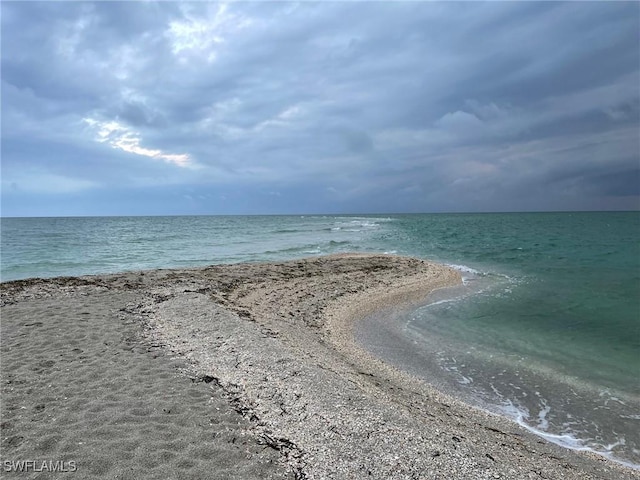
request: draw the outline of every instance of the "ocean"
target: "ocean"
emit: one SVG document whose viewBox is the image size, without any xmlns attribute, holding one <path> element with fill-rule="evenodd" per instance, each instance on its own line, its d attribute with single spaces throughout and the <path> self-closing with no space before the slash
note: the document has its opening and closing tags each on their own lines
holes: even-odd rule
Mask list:
<svg viewBox="0 0 640 480">
<path fill-rule="evenodd" d="M 640 212 L 584 212 L 576 213 L 516 213 L 474 214 L 142 217 L 1 218 L 0 280 L 106 273 L 130 270 L 195 266 L 220 263 L 274 261 L 341 252 L 381 252 L 419 257 L 451 265 L 462 272 L 464 285 L 437 292 L 421 307 L 384 320 L 396 327 L 402 340 L 404 355 L 379 347 L 363 333 L 363 342 L 377 354 L 480 407 L 509 416 L 528 429 L 550 441 L 575 449 L 588 449 L 640 468 Z"/>
</svg>

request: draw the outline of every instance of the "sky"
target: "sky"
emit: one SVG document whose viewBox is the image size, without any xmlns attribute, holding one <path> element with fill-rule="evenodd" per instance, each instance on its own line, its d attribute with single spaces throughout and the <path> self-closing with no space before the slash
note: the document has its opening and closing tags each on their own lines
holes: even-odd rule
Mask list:
<svg viewBox="0 0 640 480">
<path fill-rule="evenodd" d="M 557 3 L 553 2 L 227 2 L 1 2 L 1 214 L 11 216 L 357 213 L 588 210 L 640 210 L 640 2 Z"/>
</svg>

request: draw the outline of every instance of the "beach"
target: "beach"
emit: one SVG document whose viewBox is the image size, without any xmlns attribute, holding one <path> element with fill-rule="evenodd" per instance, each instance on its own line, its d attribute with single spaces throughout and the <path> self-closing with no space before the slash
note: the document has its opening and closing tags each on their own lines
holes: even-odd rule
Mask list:
<svg viewBox="0 0 640 480">
<path fill-rule="evenodd" d="M 3 474 L 7 478 L 57 478 L 61 475 L 75 475 L 79 478 L 354 478 L 474 478 L 548 478 L 613 479 L 640 478 L 640 473 L 593 453 L 568 450 L 546 442 L 507 419 L 471 406 L 381 361 L 353 341 L 354 324 L 371 314 L 418 305 L 432 290 L 461 283 L 460 272 L 445 266 L 408 257 L 368 254 L 339 254 L 273 263 L 247 263 L 90 276 L 21 280 L 2 284 L 1 313 L 2 450 Z M 18 461 L 34 461 L 29 474 L 12 472 Z M 42 470 L 42 462 L 51 462 L 67 472 Z"/>
</svg>

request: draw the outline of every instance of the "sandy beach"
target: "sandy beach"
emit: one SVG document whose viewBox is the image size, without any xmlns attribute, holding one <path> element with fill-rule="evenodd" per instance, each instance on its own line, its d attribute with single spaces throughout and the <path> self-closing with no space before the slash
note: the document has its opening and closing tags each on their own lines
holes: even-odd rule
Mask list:
<svg viewBox="0 0 640 480">
<path fill-rule="evenodd" d="M 201 268 L 162 270 L 70 278 L 36 279 L 2 283 L 1 302 L 1 448 L 3 478 L 46 478 L 179 479 L 183 478 L 398 479 L 623 479 L 640 478 L 640 473 L 597 455 L 564 449 L 536 437 L 509 420 L 476 409 L 380 361 L 354 343 L 353 328 L 357 321 L 385 309 L 408 308 L 424 299 L 432 290 L 460 283 L 460 273 L 445 266 L 398 256 L 346 254 L 277 263 L 219 265 Z M 30 461 L 27 472 L 15 472 L 20 461 Z"/>
</svg>

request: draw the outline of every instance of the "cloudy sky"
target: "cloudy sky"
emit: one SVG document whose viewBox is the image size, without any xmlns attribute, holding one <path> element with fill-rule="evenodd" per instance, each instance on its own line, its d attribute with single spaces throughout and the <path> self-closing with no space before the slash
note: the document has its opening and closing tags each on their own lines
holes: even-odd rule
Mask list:
<svg viewBox="0 0 640 480">
<path fill-rule="evenodd" d="M 332 213 L 640 209 L 640 3 L 615 2 L 569 3 L 541 2 L 441 3 L 401 2 L 250 3 L 98 2 L 1 2 L 2 151 L 1 204 L 4 216 L 283 213 Z"/>
</svg>

